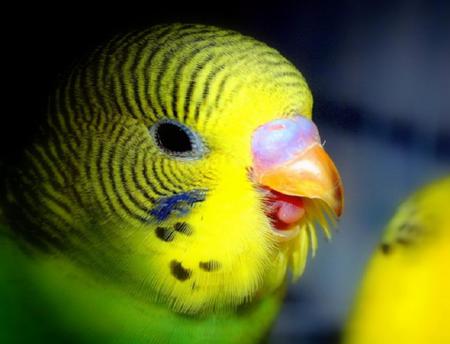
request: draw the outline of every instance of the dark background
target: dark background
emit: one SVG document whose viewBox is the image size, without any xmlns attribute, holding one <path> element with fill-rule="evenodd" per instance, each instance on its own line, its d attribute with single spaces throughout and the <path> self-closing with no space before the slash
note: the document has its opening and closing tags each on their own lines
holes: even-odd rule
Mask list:
<svg viewBox="0 0 450 344">
<path fill-rule="evenodd" d="M 285 306 L 272 335 L 272 343 L 336 343 L 365 264 L 380 236 L 381 230 L 401 200 L 417 187 L 434 178 L 450 173 L 450 1 L 414 1 L 366 2 L 342 1 L 337 3 L 290 1 L 268 5 L 262 2 L 248 2 L 237 4 L 222 2 L 208 6 L 167 2 L 134 3 L 127 1 L 118 4 L 73 2 L 51 6 L 19 4 L 12 8 L 3 8 L 2 53 L 4 59 L 2 77 L 4 88 L 1 145 L 1 159 L 8 164 L 35 130 L 47 104 L 47 96 L 60 75 L 82 56 L 116 33 L 160 23 L 177 21 L 210 24 L 234 29 L 263 41 L 276 48 L 300 69 L 308 81 L 315 97 L 314 117 L 321 131 L 322 138 L 341 172 L 346 189 L 346 212 L 331 243 L 320 240 L 317 257 L 309 263 L 303 279 L 291 289 Z"/>
</svg>

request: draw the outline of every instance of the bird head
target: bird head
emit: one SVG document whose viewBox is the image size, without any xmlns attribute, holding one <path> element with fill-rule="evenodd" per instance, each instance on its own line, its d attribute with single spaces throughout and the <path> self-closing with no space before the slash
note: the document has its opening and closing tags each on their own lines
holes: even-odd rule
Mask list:
<svg viewBox="0 0 450 344">
<path fill-rule="evenodd" d="M 33 144 L 25 152 L 24 163 L 10 179 L 8 187 L 8 201 L 20 219 L 18 234 L 33 247 L 71 260 L 99 278 L 106 279 L 143 299 L 160 302 L 181 313 L 197 313 L 239 306 L 282 285 L 289 267 L 294 277 L 299 277 L 304 269 L 309 246 L 316 247 L 315 225 L 320 225 L 329 236 L 327 217 L 332 220 L 341 215 L 343 204 L 342 184 L 336 168 L 322 146 L 317 128 L 311 120 L 312 95 L 301 73 L 275 50 L 258 41 L 234 32 L 207 26 L 175 24 L 118 36 L 98 49 L 75 68 L 54 94 L 46 122 Z"/>
</svg>

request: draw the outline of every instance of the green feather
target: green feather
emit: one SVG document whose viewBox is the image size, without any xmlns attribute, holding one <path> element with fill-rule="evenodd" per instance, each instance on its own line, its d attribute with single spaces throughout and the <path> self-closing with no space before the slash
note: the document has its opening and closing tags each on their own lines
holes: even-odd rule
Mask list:
<svg viewBox="0 0 450 344">
<path fill-rule="evenodd" d="M 2 225 L 0 231 L 0 318 L 0 343 L 165 343 L 169 341 L 175 343 L 200 343 L 209 342 L 213 337 L 215 343 L 251 343 L 260 339 L 266 334 L 274 314 L 278 311 L 281 304 L 282 291 L 271 295 L 250 306 L 244 306 L 237 312 L 218 314 L 209 317 L 177 315 L 162 305 L 143 304 L 128 294 L 108 284 L 97 281 L 68 261 L 45 256 L 30 256 L 18 248 L 15 242 L 9 237 L 10 233 L 6 226 Z"/>
</svg>

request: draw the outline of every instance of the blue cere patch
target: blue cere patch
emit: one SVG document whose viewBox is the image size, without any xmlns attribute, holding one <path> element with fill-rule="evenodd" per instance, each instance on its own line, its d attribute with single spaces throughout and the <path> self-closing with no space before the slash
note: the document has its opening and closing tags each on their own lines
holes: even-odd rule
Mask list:
<svg viewBox="0 0 450 344">
<path fill-rule="evenodd" d="M 194 203 L 201 202 L 205 200 L 206 190 L 202 189 L 199 189 L 177 194 L 171 196 L 163 197 L 156 201 L 155 205 L 150 213 L 156 220 L 161 221 L 166 220 L 169 216 L 173 215 L 179 217 L 187 214 L 191 209 Z"/>
</svg>

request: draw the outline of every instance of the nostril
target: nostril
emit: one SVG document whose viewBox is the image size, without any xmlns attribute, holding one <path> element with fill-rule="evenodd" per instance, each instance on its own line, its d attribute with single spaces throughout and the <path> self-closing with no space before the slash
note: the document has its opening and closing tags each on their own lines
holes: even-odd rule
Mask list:
<svg viewBox="0 0 450 344">
<path fill-rule="evenodd" d="M 269 130 L 282 130 L 286 128 L 286 126 L 282 124 L 274 124 L 269 126 Z"/>
</svg>

